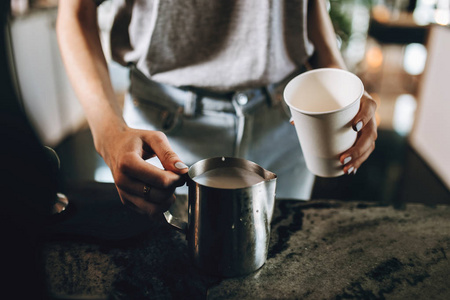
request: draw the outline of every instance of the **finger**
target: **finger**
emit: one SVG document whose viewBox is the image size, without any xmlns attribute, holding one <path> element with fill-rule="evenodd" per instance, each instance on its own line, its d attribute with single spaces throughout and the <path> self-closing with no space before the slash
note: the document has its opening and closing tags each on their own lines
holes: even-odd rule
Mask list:
<svg viewBox="0 0 450 300">
<path fill-rule="evenodd" d="M 368 125 L 363 128 L 359 134 L 359 136 L 354 146 L 353 146 L 342 154 L 341 154 L 340 158 L 341 164 L 345 165 L 353 162 L 365 153 L 371 148 L 373 148 L 374 143 L 377 138 L 376 124 L 374 119 L 369 121 Z"/>
<path fill-rule="evenodd" d="M 131 152 L 122 156 L 119 165 L 119 173 L 115 179 L 116 183 L 120 183 L 125 185 L 129 183 L 130 177 L 139 181 L 161 189 L 168 189 L 183 185 L 185 181 L 183 177 L 171 171 L 161 169 L 145 161 L 137 153 Z"/>
<path fill-rule="evenodd" d="M 161 132 L 153 131 L 155 132 L 149 132 L 143 136 L 143 140 L 149 145 L 159 159 L 164 168 L 178 174 L 185 174 L 188 170 L 188 166 L 181 161 L 177 154 L 173 151 L 165 134 Z"/>
<path fill-rule="evenodd" d="M 154 187 L 144 185 L 141 192 L 140 196 L 144 196 L 143 197 L 145 201 L 157 204 L 161 204 L 162 203 L 166 200 L 174 195 L 175 189 L 166 189 L 162 190 Z"/>
<path fill-rule="evenodd" d="M 359 157 L 350 163 L 345 166 L 344 167 L 343 171 L 347 174 L 356 174 L 356 172 L 361 166 L 363 162 L 367 160 L 371 153 L 374 151 L 375 147 L 375 142 L 373 142 L 372 146 L 364 153 Z"/>
<path fill-rule="evenodd" d="M 377 105 L 374 99 L 366 92 L 364 92 L 364 94 L 361 100 L 360 109 L 356 116 L 355 116 L 353 120 L 352 127 L 357 132 L 361 131 L 363 127 L 370 123 L 370 120 L 374 117 L 377 106 Z"/>
<path fill-rule="evenodd" d="M 161 189 L 148 183 L 132 178 L 128 176 L 121 176 L 123 177 L 115 181 L 117 187 L 121 190 L 133 195 L 143 197 L 149 196 L 151 190 L 152 196 L 150 199 L 155 199 L 155 202 L 160 202 L 162 198 L 167 198 L 173 194 L 175 190 L 175 187 L 165 188 L 167 189 Z M 150 191 L 146 191 L 147 188 Z"/>
<path fill-rule="evenodd" d="M 137 196 L 124 192 L 122 192 L 121 195 L 122 203 L 126 206 L 140 213 L 149 215 L 149 216 L 153 217 L 164 212 L 168 210 L 175 200 L 175 196 L 173 194 L 168 197 L 158 204 L 146 201 L 144 198 Z"/>
</svg>

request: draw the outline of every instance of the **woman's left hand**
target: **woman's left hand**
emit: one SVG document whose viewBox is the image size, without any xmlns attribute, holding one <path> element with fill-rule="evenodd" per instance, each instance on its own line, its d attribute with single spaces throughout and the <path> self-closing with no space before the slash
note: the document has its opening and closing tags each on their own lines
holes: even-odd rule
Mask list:
<svg viewBox="0 0 450 300">
<path fill-rule="evenodd" d="M 355 174 L 362 164 L 375 149 L 375 141 L 377 138 L 377 124 L 375 116 L 377 105 L 371 96 L 366 91 L 361 99 L 360 109 L 352 122 L 352 129 L 358 132 L 357 140 L 353 146 L 340 155 L 340 161 L 343 165 L 343 169 L 346 174 Z"/>
</svg>

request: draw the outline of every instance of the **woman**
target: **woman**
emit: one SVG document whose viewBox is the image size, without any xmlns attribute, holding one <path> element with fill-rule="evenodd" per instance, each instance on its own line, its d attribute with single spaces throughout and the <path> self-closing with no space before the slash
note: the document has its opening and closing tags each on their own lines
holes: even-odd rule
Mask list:
<svg viewBox="0 0 450 300">
<path fill-rule="evenodd" d="M 306 170 L 293 126 L 289 124 L 280 95 L 286 81 L 306 68 L 331 67 L 345 69 L 345 65 L 337 47 L 334 31 L 323 1 L 272 1 L 268 0 L 222 1 L 115 1 L 117 12 L 111 34 L 112 53 L 115 60 L 131 67 L 131 86 L 125 102 L 124 114 L 116 101 L 97 30 L 96 3 L 92 0 L 66 0 L 60 2 L 57 30 L 62 56 L 69 76 L 86 114 L 94 139 L 95 147 L 110 168 L 123 203 L 150 215 L 159 214 L 171 205 L 175 189 L 184 183 L 183 176 L 187 171 L 187 166 L 199 159 L 211 156 L 239 156 L 249 159 L 278 174 L 277 197 L 307 199 L 310 195 L 314 176 Z M 354 173 L 373 151 L 376 137 L 375 103 L 366 92 L 361 100 L 361 109 L 353 121 L 353 128 L 359 132 L 356 144 L 340 156 L 344 172 Z M 163 168 L 150 164 L 144 160 L 156 155 Z"/>
</svg>

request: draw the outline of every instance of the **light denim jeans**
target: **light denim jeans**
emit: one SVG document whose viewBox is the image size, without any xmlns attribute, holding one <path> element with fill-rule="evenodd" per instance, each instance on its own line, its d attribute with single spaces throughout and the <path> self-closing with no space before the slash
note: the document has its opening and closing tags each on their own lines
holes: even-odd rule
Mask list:
<svg viewBox="0 0 450 300">
<path fill-rule="evenodd" d="M 232 100 L 212 99 L 208 95 L 199 97 L 197 93 L 160 84 L 150 81 L 137 71 L 132 69 L 130 92 L 125 96 L 124 111 L 124 118 L 128 125 L 133 128 L 162 131 L 167 135 L 171 146 L 183 162 L 189 166 L 202 159 L 219 156 L 244 158 L 254 162 L 277 175 L 277 184 L 276 197 L 280 199 L 291 199 L 306 200 L 310 199 L 315 176 L 307 170 L 302 153 L 294 127 L 289 122 L 288 110 L 281 98 L 282 85 L 266 93 L 250 93 L 250 97 L 244 97 L 240 94 Z M 186 194 L 186 187 L 177 189 L 176 194 Z M 148 161 L 161 167 L 159 161 L 155 158 Z"/>
</svg>

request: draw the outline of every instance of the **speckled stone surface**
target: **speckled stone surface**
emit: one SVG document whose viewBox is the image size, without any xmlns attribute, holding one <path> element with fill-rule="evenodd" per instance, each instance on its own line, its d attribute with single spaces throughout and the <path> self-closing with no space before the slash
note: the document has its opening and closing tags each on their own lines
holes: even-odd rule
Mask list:
<svg viewBox="0 0 450 300">
<path fill-rule="evenodd" d="M 447 283 L 450 277 L 450 263 L 447 257 L 450 249 L 450 206 L 428 207 L 421 205 L 409 205 L 399 210 L 389 207 L 370 206 L 366 203 L 322 201 L 304 203 L 286 202 L 280 201 L 278 205 L 277 215 L 273 223 L 271 250 L 265 267 L 256 273 L 244 278 L 226 280 L 209 290 L 208 298 L 215 299 L 387 299 L 450 299 L 450 288 Z"/>
<path fill-rule="evenodd" d="M 269 254 L 266 264 L 259 270 L 245 277 L 224 279 L 209 276 L 201 273 L 192 266 L 186 252 L 186 242 L 183 235 L 162 223 L 148 223 L 148 227 L 136 236 L 122 239 L 73 238 L 69 236 L 53 238 L 43 243 L 42 251 L 44 259 L 47 285 L 50 293 L 57 298 L 88 296 L 97 299 L 382 299 L 450 299 L 450 263 L 447 255 L 450 250 L 450 206 L 443 205 L 430 207 L 419 204 L 408 204 L 403 207 L 381 206 L 375 203 L 316 200 L 305 202 L 278 200 L 273 220 Z"/>
</svg>

